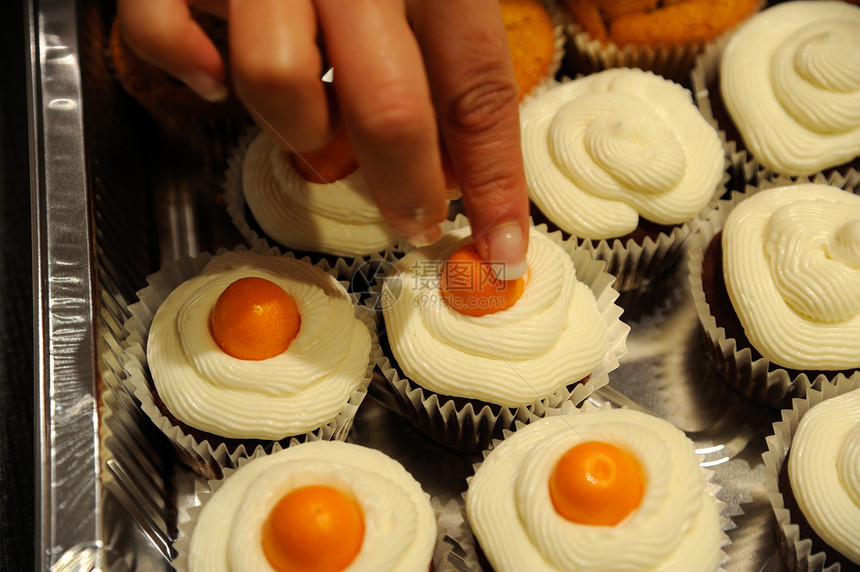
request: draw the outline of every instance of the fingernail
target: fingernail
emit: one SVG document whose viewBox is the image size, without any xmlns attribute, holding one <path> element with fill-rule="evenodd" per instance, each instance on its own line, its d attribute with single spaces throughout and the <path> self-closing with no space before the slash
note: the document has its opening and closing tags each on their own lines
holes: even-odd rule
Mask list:
<svg viewBox="0 0 860 572">
<path fill-rule="evenodd" d="M 424 231 L 406 236 L 409 243 L 417 247 L 427 246 L 435 242 L 441 236 L 442 232 L 441 226 L 438 224 Z"/>
<path fill-rule="evenodd" d="M 527 270 L 526 255 L 522 231 L 520 225 L 515 222 L 509 222 L 493 227 L 486 236 L 486 259 L 494 263 L 500 263 L 496 271 L 500 278 L 507 280 L 512 280 L 524 276 Z"/>
<path fill-rule="evenodd" d="M 228 89 L 218 80 L 212 76 L 200 70 L 191 70 L 180 78 L 186 85 L 207 101 L 214 103 L 225 100 L 229 94 Z"/>
</svg>

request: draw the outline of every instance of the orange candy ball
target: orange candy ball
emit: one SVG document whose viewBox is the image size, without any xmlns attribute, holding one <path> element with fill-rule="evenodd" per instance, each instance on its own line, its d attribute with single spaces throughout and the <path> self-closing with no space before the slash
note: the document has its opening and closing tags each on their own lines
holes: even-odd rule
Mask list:
<svg viewBox="0 0 860 572">
<path fill-rule="evenodd" d="M 511 307 L 520 297 L 524 288 L 524 279 L 504 280 L 497 277 L 490 264 L 482 259 L 472 244 L 467 244 L 455 250 L 444 264 L 441 283 L 441 293 L 444 300 L 450 307 L 464 315 L 473 316 L 481 316 L 498 312 Z"/>
<path fill-rule="evenodd" d="M 364 515 L 358 502 L 348 495 L 332 487 L 320 485 L 311 485 L 291 491 L 278 502 L 263 525 L 261 542 L 265 554 L 271 565 L 279 572 L 338 572 L 346 568 L 359 553 L 364 537 Z"/>
<path fill-rule="evenodd" d="M 277 356 L 284 352 L 298 333 L 301 319 L 295 301 L 279 286 L 268 280 L 257 277 L 247 277 L 235 281 L 224 290 L 217 300 L 210 317 L 211 332 L 216 343 L 224 352 L 238 359 L 249 360 L 262 360 Z"/>
<path fill-rule="evenodd" d="M 327 144 L 322 148 L 307 152 L 292 155 L 292 162 L 297 171 L 305 180 L 316 183 L 325 184 L 344 178 L 357 169 L 358 164 L 343 123 L 342 122 Z"/>
<path fill-rule="evenodd" d="M 640 463 L 631 453 L 605 442 L 593 441 L 583 443 L 572 448 L 561 457 L 552 471 L 549 483 L 550 496 L 556 512 L 568 520 L 581 524 L 611 526 L 618 524 L 640 506 L 644 494 L 645 478 Z"/>
</svg>

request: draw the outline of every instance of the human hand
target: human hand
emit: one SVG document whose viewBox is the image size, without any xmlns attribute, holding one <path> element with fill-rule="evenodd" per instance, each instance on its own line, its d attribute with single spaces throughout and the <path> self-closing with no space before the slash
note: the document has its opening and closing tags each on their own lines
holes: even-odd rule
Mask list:
<svg viewBox="0 0 860 572">
<path fill-rule="evenodd" d="M 125 40 L 141 56 L 187 84 L 208 101 L 226 98 L 224 63 L 210 40 L 190 16 L 189 4 L 229 19 L 231 69 L 237 94 L 258 123 L 276 141 L 291 152 L 309 151 L 323 146 L 336 126 L 331 107 L 338 109 L 374 199 L 391 226 L 416 244 L 434 242 L 447 213 L 443 164 L 444 146 L 461 190 L 478 252 L 487 260 L 506 263 L 508 279 L 524 274 L 528 232 L 528 201 L 520 144 L 516 85 L 498 4 L 493 0 L 118 0 L 118 10 Z M 317 36 L 322 35 L 328 60 L 336 71 L 335 92 L 336 106 L 331 106 L 321 79 L 323 60 Z"/>
</svg>

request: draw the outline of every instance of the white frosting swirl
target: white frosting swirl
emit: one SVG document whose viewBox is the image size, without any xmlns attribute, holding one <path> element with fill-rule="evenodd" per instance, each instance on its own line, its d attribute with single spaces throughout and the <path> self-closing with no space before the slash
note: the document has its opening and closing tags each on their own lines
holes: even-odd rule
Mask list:
<svg viewBox="0 0 860 572">
<path fill-rule="evenodd" d="M 811 408 L 802 418 L 791 444 L 788 465 L 791 488 L 803 514 L 817 534 L 830 546 L 856 564 L 860 564 L 860 389 L 826 400 Z"/>
<path fill-rule="evenodd" d="M 801 184 L 762 191 L 740 202 L 729 215 L 723 231 L 724 262 L 723 266 L 727 289 L 736 312 L 752 345 L 767 359 L 781 366 L 797 369 L 839 370 L 860 367 L 860 280 L 860 196 L 835 187 L 816 184 Z"/>
<path fill-rule="evenodd" d="M 230 475 L 206 502 L 198 518 L 190 544 L 188 558 L 189 572 L 259 572 L 274 570 L 261 549 L 261 528 L 276 503 L 292 490 L 309 485 L 328 485 L 345 492 L 360 503 L 365 521 L 365 534 L 359 553 L 346 569 L 351 572 L 409 572 L 428 569 L 436 543 L 437 529 L 434 513 L 427 495 L 416 480 L 395 460 L 376 450 L 338 441 L 317 441 L 298 445 L 268 456 L 257 458 Z"/>
<path fill-rule="evenodd" d="M 524 102 L 520 114 L 526 175 L 530 185 L 530 196 L 544 214 L 562 229 L 578 237 L 596 239 L 623 236 L 637 227 L 640 216 L 660 224 L 678 224 L 690 220 L 704 208 L 718 190 L 724 167 L 724 154 L 718 134 L 699 113 L 686 89 L 653 73 L 632 69 L 612 69 L 555 86 Z"/>
<path fill-rule="evenodd" d="M 383 286 L 382 298 L 391 302 L 383 307 L 389 342 L 396 361 L 406 376 L 425 388 L 444 395 L 466 397 L 511 407 L 531 404 L 548 396 L 558 389 L 588 376 L 603 359 L 608 347 L 608 329 L 597 308 L 594 295 L 587 285 L 577 281 L 573 263 L 562 247 L 538 231 L 531 229 L 527 255 L 528 275 L 522 295 L 514 305 L 502 311 L 478 317 L 464 316 L 442 301 L 440 286 L 443 262 L 460 246 L 468 241 L 469 228 L 448 234 L 431 246 L 414 250 L 397 263 L 399 278 L 395 283 L 388 279 Z"/>
<path fill-rule="evenodd" d="M 522 428 L 499 444 L 478 468 L 465 497 L 470 524 L 486 556 L 496 571 L 642 571 L 647 570 L 714 571 L 721 560 L 722 537 L 719 512 L 714 498 L 705 492 L 705 483 L 692 442 L 682 432 L 659 418 L 629 410 L 601 410 L 587 413 L 541 419 Z M 548 488 L 550 475 L 559 458 L 569 449 L 585 441 L 608 442 L 632 453 L 640 463 L 646 476 L 646 489 L 639 507 L 617 526 L 594 526 L 571 522 L 555 512 Z"/>
<path fill-rule="evenodd" d="M 795 1 L 771 7 L 755 16 L 739 29 L 727 47 L 721 61 L 721 93 L 730 114 L 752 155 L 764 166 L 776 172 L 795 176 L 813 174 L 826 168 L 843 164 L 860 154 L 860 8 L 843 2 Z"/>
<path fill-rule="evenodd" d="M 397 235 L 387 224 L 375 204 L 359 169 L 339 180 L 326 184 L 310 183 L 296 171 L 287 152 L 274 143 L 265 133 L 260 133 L 249 146 L 243 162 L 243 188 L 245 200 L 255 219 L 265 233 L 280 244 L 295 249 L 333 254 L 339 256 L 360 256 L 380 252 L 395 242 Z"/>
<path fill-rule="evenodd" d="M 306 262 L 283 256 L 271 256 L 248 252 L 231 252 L 214 257 L 201 273 L 178 286 L 160 306 L 153 320 L 148 337 L 147 359 L 157 392 L 173 415 L 190 426 L 228 438 L 279 439 L 308 432 L 332 420 L 343 408 L 352 394 L 365 379 L 371 344 L 370 334 L 366 326 L 354 316 L 354 307 L 349 295 L 333 276 Z M 237 359 L 222 351 L 212 337 L 209 324 L 211 311 L 221 292 L 235 280 L 250 276 L 263 277 L 282 287 L 296 302 L 301 318 L 299 333 L 284 353 L 269 359 L 257 361 Z"/>
</svg>

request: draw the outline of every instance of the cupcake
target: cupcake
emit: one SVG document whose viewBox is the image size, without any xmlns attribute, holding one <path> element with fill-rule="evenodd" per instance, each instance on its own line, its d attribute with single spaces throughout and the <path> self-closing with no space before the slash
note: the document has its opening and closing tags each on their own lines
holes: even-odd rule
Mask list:
<svg viewBox="0 0 860 572">
<path fill-rule="evenodd" d="M 527 255 L 528 273 L 522 280 L 501 281 L 490 264 L 480 259 L 469 242 L 469 228 L 450 231 L 432 246 L 415 249 L 395 264 L 396 272 L 382 284 L 380 299 L 384 321 L 379 340 L 386 355 L 381 367 L 405 415 L 421 430 L 439 442 L 464 451 L 479 451 L 517 419 L 523 420 L 569 400 L 577 403 L 608 381 L 607 373 L 617 366 L 629 328 L 618 320 L 621 311 L 613 302 L 618 293 L 609 287 L 612 277 L 602 272 L 603 265 L 584 251 L 566 252 L 555 238 L 532 227 Z"/>
<path fill-rule="evenodd" d="M 285 255 L 238 250 L 168 265 L 150 279 L 150 287 L 140 292 L 141 302 L 131 307 L 136 338 L 130 340 L 129 379 L 146 413 L 173 442 L 183 461 L 206 477 L 218 476 L 222 466 L 234 466 L 237 459 L 259 449 L 270 451 L 304 439 L 344 439 L 357 408 L 366 393 L 373 366 L 371 362 L 372 319 L 358 317 L 353 298 L 326 267 Z M 144 364 L 152 382 L 145 377 Z"/>
<path fill-rule="evenodd" d="M 776 407 L 792 396 L 802 396 L 814 381 L 839 376 L 860 377 L 860 284 L 857 277 L 860 255 L 860 195 L 820 183 L 804 183 L 761 189 L 751 187 L 747 195 L 736 194 L 720 205 L 691 246 L 689 262 L 691 287 L 707 351 L 720 374 L 744 395 Z"/>
<path fill-rule="evenodd" d="M 219 481 L 210 482 L 211 491 L 200 494 L 202 506 L 194 510 L 192 520 L 180 528 L 180 538 L 175 545 L 180 555 L 174 563 L 178 570 L 192 572 L 287 570 L 322 570 L 425 571 L 431 568 L 437 533 L 436 519 L 428 496 L 417 481 L 395 460 L 376 450 L 348 443 L 319 441 L 302 444 L 267 456 L 257 457 Z"/>
<path fill-rule="evenodd" d="M 796 399 L 791 409 L 782 411 L 782 420 L 774 424 L 774 434 L 767 438 L 768 450 L 763 456 L 766 473 L 765 486 L 776 516 L 777 545 L 789 572 L 820 570 L 828 572 L 860 570 L 860 478 L 857 473 L 860 444 L 860 384 L 857 380 L 839 379 L 836 384 L 825 383 L 809 392 L 805 399 Z"/>
<path fill-rule="evenodd" d="M 748 21 L 730 38 L 703 54 L 692 75 L 701 112 L 725 132 L 727 140 L 748 154 L 752 173 L 761 169 L 760 179 L 776 176 L 811 177 L 820 172 L 827 176 L 836 169 L 846 177 L 850 172 L 859 181 L 860 131 L 860 65 L 856 56 L 860 46 L 860 7 L 837 1 L 793 1 L 770 7 Z"/>
<path fill-rule="evenodd" d="M 230 159 L 224 188 L 228 211 L 235 225 L 251 245 L 270 246 L 269 240 L 291 250 L 309 254 L 312 259 L 344 257 L 353 258 L 381 253 L 396 243 L 400 237 L 387 224 L 372 197 L 351 148 L 345 129 L 343 125 L 324 148 L 314 152 L 298 154 L 286 151 L 264 132 L 254 129 L 240 143 Z"/>
<path fill-rule="evenodd" d="M 245 111 L 239 100 L 232 94 L 222 101 L 214 102 L 206 101 L 183 83 L 138 56 L 123 39 L 118 16 L 111 26 L 108 44 L 111 67 L 118 82 L 157 122 L 170 136 L 182 138 L 189 137 L 188 131 L 204 133 L 200 128 L 211 127 L 214 121 L 227 119 L 244 123 Z M 204 12 L 192 10 L 193 17 L 211 39 L 225 60 L 228 59 L 226 22 Z"/>
<path fill-rule="evenodd" d="M 716 486 L 709 483 L 710 474 L 701 468 L 693 443 L 679 430 L 662 419 L 638 411 L 603 408 L 532 421 L 496 444 L 477 468 L 465 494 L 467 517 L 481 553 L 496 572 L 530 570 L 656 570 L 715 571 L 727 557 L 721 547 L 727 542 L 720 504 L 714 497 Z"/>
<path fill-rule="evenodd" d="M 611 70 L 554 85 L 528 98 L 520 107 L 525 170 L 537 220 L 543 220 L 569 234 L 608 263 L 607 271 L 617 276 L 616 289 L 633 290 L 657 278 L 674 264 L 697 218 L 724 192 L 727 177 L 725 153 L 719 135 L 694 107 L 690 93 L 681 86 L 649 72 L 627 68 Z"/>
<path fill-rule="evenodd" d="M 651 70 L 672 80 L 688 85 L 688 75 L 696 56 L 704 47 L 758 11 L 763 2 L 759 0 L 693 0 L 673 2 L 614 0 L 563 0 L 571 23 L 568 31 L 573 44 L 571 50 L 577 57 L 578 72 L 589 73 L 615 67 L 634 67 Z"/>
<path fill-rule="evenodd" d="M 499 0 L 499 4 L 518 87 L 520 101 L 538 86 L 554 77 L 560 66 L 564 53 L 564 35 L 562 19 L 554 0 Z"/>
</svg>

